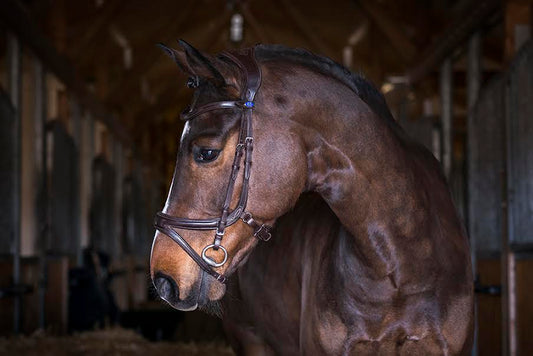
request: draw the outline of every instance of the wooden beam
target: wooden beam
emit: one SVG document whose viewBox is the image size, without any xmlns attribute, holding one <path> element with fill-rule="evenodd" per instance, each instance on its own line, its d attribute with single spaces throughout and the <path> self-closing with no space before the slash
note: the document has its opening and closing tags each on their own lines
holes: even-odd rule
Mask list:
<svg viewBox="0 0 533 356">
<path fill-rule="evenodd" d="M 114 85 L 109 92 L 114 96 L 108 98 L 108 102 L 117 105 L 131 105 L 132 97 L 136 97 L 140 98 L 140 79 L 145 75 L 157 68 L 163 62 L 156 60 L 164 56 L 160 50 L 154 45 L 146 56 L 152 61 L 134 73 L 129 74 L 124 82 Z M 223 15 L 219 17 L 209 25 L 202 24 L 202 28 L 182 34 L 184 38 L 194 35 L 201 40 L 193 44 L 201 50 L 209 50 L 225 35 L 224 26 L 229 26 L 230 12 L 226 11 Z M 176 66 L 169 59 L 165 58 L 167 64 L 173 68 Z M 169 79 L 169 83 L 173 82 Z M 198 35 L 199 30 L 200 34 Z"/>
<path fill-rule="evenodd" d="M 340 58 L 341 52 L 337 53 L 328 46 L 320 37 L 316 35 L 316 30 L 309 25 L 308 20 L 304 18 L 295 6 L 288 0 L 277 0 L 282 6 L 290 17 L 291 20 L 305 38 L 312 46 L 318 50 L 321 54 L 337 60 Z"/>
<path fill-rule="evenodd" d="M 484 52 L 481 61 L 484 72 L 501 72 L 504 66 L 500 58 L 496 58 L 499 56 L 493 56 L 484 49 Z M 467 72 L 468 65 L 466 56 L 462 56 L 454 62 L 454 72 Z"/>
<path fill-rule="evenodd" d="M 12 282 L 15 287 L 21 283 L 21 261 L 20 257 L 21 249 L 21 215 L 22 193 L 21 187 L 22 169 L 22 80 L 22 44 L 13 34 L 9 33 L 7 40 L 7 74 L 8 80 L 7 87 L 10 100 L 14 109 L 14 119 L 13 130 L 11 131 L 13 143 L 11 147 L 13 156 L 13 176 L 12 187 L 14 192 L 12 196 L 12 207 L 13 213 L 11 217 L 12 232 L 5 237 L 11 238 L 11 252 L 13 260 L 13 269 Z M 13 331 L 16 335 L 21 332 L 22 324 L 22 295 L 16 295 L 14 299 L 13 314 Z"/>
<path fill-rule="evenodd" d="M 68 47 L 67 44 L 67 23 L 66 4 L 65 0 L 56 0 L 50 8 L 47 14 L 47 33 L 49 36 L 51 42 L 57 51 L 64 55 Z"/>
<path fill-rule="evenodd" d="M 412 62 L 417 52 L 417 50 L 415 46 L 405 34 L 401 26 L 382 9 L 381 9 L 376 1 L 370 0 L 360 0 L 355 2 L 363 12 L 374 22 L 396 50 L 401 56 L 406 63 Z"/>
<path fill-rule="evenodd" d="M 124 127 L 111 115 L 100 101 L 87 88 L 85 84 L 78 76 L 70 62 L 64 57 L 60 55 L 41 32 L 29 18 L 25 10 L 17 0 L 2 0 L 0 3 L 0 20 L 12 31 L 16 34 L 22 44 L 29 47 L 33 52 L 41 61 L 46 69 L 58 77 L 75 96 L 79 104 L 86 109 L 91 112 L 94 118 L 104 123 L 113 133 L 118 138 L 125 143 L 129 143 L 129 137 Z"/>
<path fill-rule="evenodd" d="M 107 27 L 124 4 L 124 0 L 109 0 L 104 3 L 103 8 L 98 12 L 90 26 L 84 29 L 83 36 L 75 41 L 69 52 L 74 58 L 78 59 L 79 57 L 86 56 L 86 50 L 98 33 Z"/>
<path fill-rule="evenodd" d="M 68 257 L 57 257 L 55 258 L 49 258 L 49 262 L 47 268 L 48 284 L 45 299 L 47 307 L 46 313 L 47 329 L 56 334 L 66 334 L 68 327 L 68 278 L 69 264 Z"/>
<path fill-rule="evenodd" d="M 463 14 L 451 23 L 437 41 L 426 49 L 421 57 L 417 62 L 417 65 L 407 70 L 406 75 L 411 84 L 418 82 L 436 68 L 459 46 L 466 42 L 470 36 L 486 22 L 494 14 L 502 11 L 502 0 L 483 0 L 478 2 L 473 2 L 473 8 Z"/>
<path fill-rule="evenodd" d="M 528 37 L 531 38 L 531 28 L 529 28 L 532 16 L 531 13 L 533 6 L 529 1 L 510 0 L 505 3 L 505 62 L 508 63 L 513 59 L 515 54 Z"/>
<path fill-rule="evenodd" d="M 256 35 L 262 43 L 268 43 L 270 42 L 266 33 L 249 8 L 248 3 L 241 3 L 240 8 L 244 16 L 245 20 L 249 23 L 252 30 Z"/>
<path fill-rule="evenodd" d="M 190 0 L 180 13 L 177 19 L 173 19 L 172 23 L 168 26 L 163 26 L 147 39 L 147 43 L 143 47 L 147 47 L 142 54 L 136 51 L 134 53 L 134 66 L 129 70 L 125 70 L 122 74 L 121 78 L 112 85 L 108 92 L 113 96 L 118 97 L 117 93 L 127 94 L 121 97 L 130 96 L 132 88 L 139 89 L 139 82 L 143 75 L 156 63 L 161 54 L 155 47 L 157 37 L 163 40 L 168 38 L 169 34 L 178 33 L 189 23 L 190 16 L 197 3 L 195 0 Z M 110 98 L 106 101 L 113 102 L 115 98 Z"/>
</svg>

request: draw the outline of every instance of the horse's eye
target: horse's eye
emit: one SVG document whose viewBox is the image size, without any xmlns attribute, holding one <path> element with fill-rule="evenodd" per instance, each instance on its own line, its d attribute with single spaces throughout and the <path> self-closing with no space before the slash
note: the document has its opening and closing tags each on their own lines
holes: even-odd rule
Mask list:
<svg viewBox="0 0 533 356">
<path fill-rule="evenodd" d="M 217 159 L 220 152 L 220 150 L 216 149 L 199 147 L 195 147 L 193 150 L 194 158 L 195 161 L 199 163 L 205 163 L 213 161 Z"/>
</svg>

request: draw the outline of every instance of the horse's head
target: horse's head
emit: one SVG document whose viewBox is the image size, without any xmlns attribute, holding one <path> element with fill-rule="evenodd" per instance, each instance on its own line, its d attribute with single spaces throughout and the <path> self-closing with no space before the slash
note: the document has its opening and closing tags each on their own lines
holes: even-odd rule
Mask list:
<svg viewBox="0 0 533 356">
<path fill-rule="evenodd" d="M 305 187 L 307 167 L 303 145 L 285 117 L 286 96 L 274 92 L 276 78 L 269 78 L 268 70 L 260 70 L 251 51 L 247 56 L 238 54 L 214 57 L 206 56 L 181 40 L 182 51 L 163 47 L 189 77 L 188 85 L 195 90 L 191 107 L 183 116 L 187 119 L 181 138 L 177 161 L 172 183 L 163 212 L 158 214 L 151 256 L 151 275 L 155 286 L 161 297 L 174 307 L 183 310 L 190 310 L 221 298 L 225 292 L 224 277 L 230 275 L 243 264 L 258 241 L 269 237 L 268 226 L 292 207 Z M 241 169 L 232 168 L 238 164 Z"/>
</svg>

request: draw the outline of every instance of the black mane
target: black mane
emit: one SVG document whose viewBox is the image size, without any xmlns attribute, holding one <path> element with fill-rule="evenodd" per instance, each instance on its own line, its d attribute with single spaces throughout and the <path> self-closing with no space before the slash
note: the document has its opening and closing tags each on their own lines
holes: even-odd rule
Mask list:
<svg viewBox="0 0 533 356">
<path fill-rule="evenodd" d="M 311 67 L 342 82 L 355 92 L 359 97 L 363 101 L 377 114 L 382 118 L 394 123 L 396 122 L 391 113 L 382 94 L 376 89 L 374 85 L 367 80 L 361 75 L 352 72 L 340 64 L 326 57 L 316 55 L 304 49 L 298 48 L 291 48 L 281 45 L 258 45 L 256 48 L 256 55 L 262 60 L 286 59 L 292 62 Z"/>
</svg>

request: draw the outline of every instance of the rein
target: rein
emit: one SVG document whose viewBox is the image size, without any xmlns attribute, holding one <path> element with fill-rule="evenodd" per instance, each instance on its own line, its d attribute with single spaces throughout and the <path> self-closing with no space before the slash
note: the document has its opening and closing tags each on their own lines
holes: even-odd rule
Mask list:
<svg viewBox="0 0 533 356">
<path fill-rule="evenodd" d="M 228 256 L 227 250 L 221 244 L 226 228 L 241 220 L 253 228 L 255 237 L 263 241 L 268 241 L 271 237 L 271 226 L 257 222 L 251 213 L 245 211 L 248 198 L 249 182 L 251 172 L 253 145 L 252 113 L 255 105 L 254 98 L 261 84 L 261 73 L 254 54 L 254 49 L 250 48 L 238 53 L 223 52 L 221 55 L 236 64 L 245 76 L 246 84 L 241 94 L 241 100 L 212 102 L 190 110 L 182 114 L 182 119 L 189 120 L 211 111 L 227 109 L 242 109 L 239 139 L 236 148 L 230 176 L 226 191 L 225 199 L 220 218 L 204 219 L 192 219 L 176 217 L 160 212 L 156 214 L 154 225 L 157 230 L 167 235 L 174 241 L 206 272 L 222 283 L 226 283 L 227 277 L 213 269 L 220 267 L 226 263 Z M 189 230 L 216 230 L 213 243 L 205 246 L 200 255 L 173 229 L 178 228 Z M 234 210 L 230 211 L 231 200 L 243 156 L 244 156 L 244 173 L 242 189 L 238 203 Z M 224 255 L 222 262 L 217 262 L 205 255 L 208 249 L 221 250 Z"/>
</svg>

